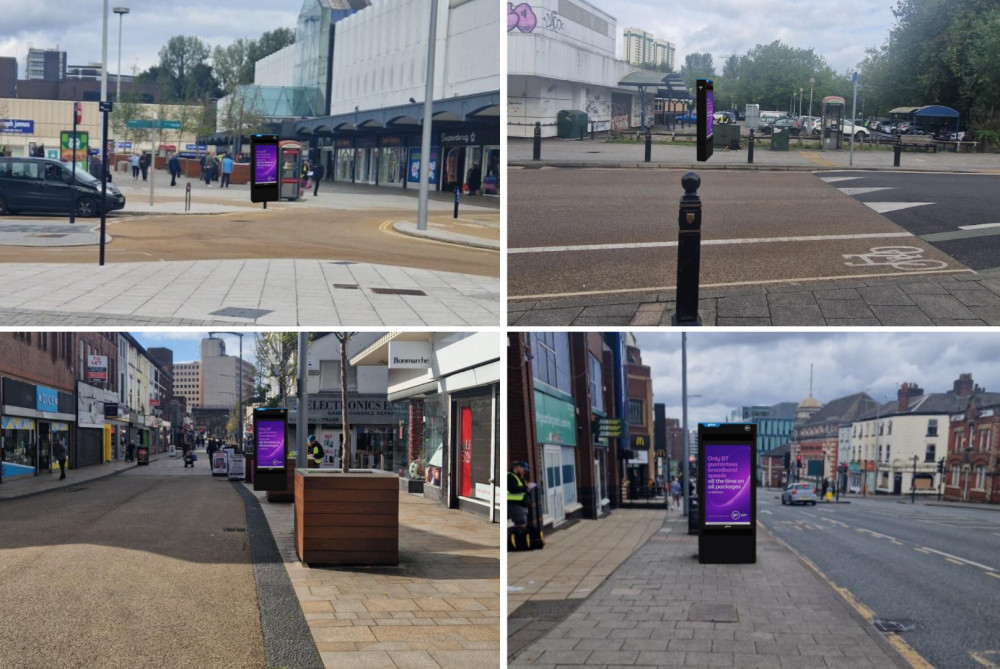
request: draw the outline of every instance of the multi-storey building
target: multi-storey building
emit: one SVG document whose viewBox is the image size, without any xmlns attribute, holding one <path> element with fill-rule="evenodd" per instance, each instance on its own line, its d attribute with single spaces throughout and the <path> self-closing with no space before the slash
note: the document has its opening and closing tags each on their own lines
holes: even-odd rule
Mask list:
<svg viewBox="0 0 1000 669">
<path fill-rule="evenodd" d="M 634 333 L 626 333 L 627 382 L 628 391 L 627 419 L 629 426 L 631 458 L 626 463 L 626 472 L 631 492 L 637 495 L 639 487 L 651 488 L 657 473 L 655 465 L 655 454 L 653 438 L 653 400 L 651 372 L 649 366 L 642 364 L 641 353 L 635 343 Z"/>
<path fill-rule="evenodd" d="M 796 414 L 802 417 L 801 422 L 797 419 L 790 441 L 792 445 L 792 467 L 797 479 L 808 478 L 812 480 L 832 479 L 837 464 L 840 460 L 838 450 L 840 442 L 840 426 L 846 422 L 854 422 L 858 417 L 875 410 L 876 402 L 865 393 L 857 393 L 835 399 L 813 412 L 817 403 L 811 396 L 797 407 Z"/>
<path fill-rule="evenodd" d="M 184 398 L 188 408 L 198 407 L 202 406 L 201 395 L 201 361 L 174 363 L 174 384 L 173 391 L 175 396 Z"/>
<path fill-rule="evenodd" d="M 637 28 L 625 28 L 623 35 L 623 59 L 632 65 L 651 65 L 655 66 L 666 65 L 673 71 L 676 51 L 676 47 L 673 43 L 657 39 L 653 34 Z"/>
<path fill-rule="evenodd" d="M 955 412 L 947 418 L 947 453 L 942 464 L 944 480 L 944 495 L 947 500 L 1000 503 L 1000 409 L 1000 394 L 989 393 L 973 384 L 965 410 Z M 971 374 L 961 390 L 966 392 L 971 384 Z"/>
<path fill-rule="evenodd" d="M 39 80 L 54 81 L 66 79 L 66 52 L 55 49 L 45 49 L 29 48 L 26 64 L 25 80 Z"/>
</svg>

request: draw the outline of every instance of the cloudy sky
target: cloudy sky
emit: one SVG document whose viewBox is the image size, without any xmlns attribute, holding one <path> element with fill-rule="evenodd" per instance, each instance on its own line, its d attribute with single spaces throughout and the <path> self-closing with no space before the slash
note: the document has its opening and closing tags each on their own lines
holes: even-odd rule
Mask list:
<svg viewBox="0 0 1000 669">
<path fill-rule="evenodd" d="M 201 341 L 209 336 L 209 331 L 173 331 L 171 332 L 130 332 L 145 348 L 156 347 L 165 347 L 171 349 L 174 354 L 174 363 L 200 361 Z M 243 358 L 251 363 L 255 361 L 253 353 L 255 337 L 255 333 L 249 332 L 243 336 Z M 225 334 L 221 334 L 217 336 L 225 341 L 227 355 L 239 355 L 240 349 L 239 337 Z"/>
<path fill-rule="evenodd" d="M 131 10 L 122 21 L 122 73 L 131 74 L 134 66 L 139 72 L 158 62 L 158 53 L 170 37 L 176 35 L 197 35 L 212 46 L 227 45 L 239 37 L 257 38 L 264 32 L 281 27 L 294 28 L 303 0 L 239 0 L 235 2 L 207 2 L 203 0 L 111 0 L 109 4 L 108 45 L 109 73 L 115 73 L 118 61 L 118 17 L 109 8 L 124 6 Z M 18 58 L 19 73 L 22 77 L 29 44 L 36 48 L 57 48 L 67 51 L 68 65 L 75 65 L 101 61 L 103 0 L 0 0 L 0 55 Z"/>
<path fill-rule="evenodd" d="M 688 359 L 689 427 L 694 428 L 698 422 L 720 422 L 728 419 L 731 411 L 742 406 L 775 404 L 784 401 L 799 402 L 808 395 L 810 364 L 814 364 L 814 396 L 823 403 L 862 390 L 881 402 L 893 399 L 901 382 L 915 382 L 927 392 L 948 392 L 960 373 L 971 372 L 976 383 L 992 391 L 1000 391 L 1000 335 L 987 333 L 937 332 L 925 333 L 878 332 L 874 333 L 828 333 L 796 332 L 724 333 L 699 332 L 688 334 Z M 643 363 L 650 366 L 654 382 L 654 402 L 666 404 L 667 417 L 681 418 L 681 335 L 677 333 L 637 333 L 636 338 L 642 352 Z"/>
<path fill-rule="evenodd" d="M 675 69 L 679 70 L 687 53 L 712 53 L 717 72 L 721 74 L 723 62 L 731 54 L 743 55 L 758 44 L 768 44 L 778 39 L 791 46 L 807 49 L 811 48 L 839 73 L 852 69 L 863 59 L 866 48 L 883 44 L 893 23 L 891 8 L 896 4 L 894 0 L 857 0 L 853 2 L 804 2 L 800 0 L 763 0 L 755 2 L 744 0 L 706 0 L 665 3 L 661 0 L 588 0 L 594 5 L 609 13 L 617 19 L 618 56 L 623 48 L 622 36 L 624 28 L 633 27 L 652 32 L 658 38 L 673 42 L 677 48 Z"/>
</svg>

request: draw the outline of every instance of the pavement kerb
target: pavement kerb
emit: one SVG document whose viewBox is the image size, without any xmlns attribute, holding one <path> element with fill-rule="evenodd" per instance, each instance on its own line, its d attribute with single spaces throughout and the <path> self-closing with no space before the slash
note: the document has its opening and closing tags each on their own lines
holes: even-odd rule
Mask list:
<svg viewBox="0 0 1000 669">
<path fill-rule="evenodd" d="M 991 511 L 995 512 L 1000 511 L 1000 505 L 982 503 L 982 504 L 957 503 L 941 502 L 925 502 L 921 505 L 926 506 L 953 508 L 957 508 L 978 510 Z"/>
<path fill-rule="evenodd" d="M 459 245 L 497 251 L 501 250 L 501 243 L 497 241 L 485 240 L 467 235 L 436 230 L 430 228 L 422 231 L 417 229 L 417 224 L 410 221 L 396 221 L 392 226 L 395 231 L 405 235 Z"/>
<path fill-rule="evenodd" d="M 59 491 L 69 487 L 76 486 L 112 477 L 139 466 L 137 464 L 130 467 L 124 467 L 108 473 L 84 479 L 75 479 L 68 475 L 64 482 L 43 490 L 37 490 L 18 495 L 6 497 L 0 497 L 0 503 Z M 154 456 L 150 455 L 150 463 L 155 462 L 169 455 L 165 453 L 161 453 Z M 72 471 L 80 471 L 78 470 L 69 470 Z"/>
<path fill-rule="evenodd" d="M 702 163 L 622 162 L 609 162 L 605 163 L 582 161 L 508 160 L 508 166 L 529 169 L 549 168 L 578 169 L 601 168 L 606 169 L 633 169 L 637 168 L 654 169 L 723 170 L 828 172 L 838 171 L 924 173 L 996 174 L 996 169 L 957 169 L 953 167 L 937 169 L 932 168 L 919 170 L 879 166 L 838 166 L 745 164 L 735 165 Z"/>
<path fill-rule="evenodd" d="M 873 612 L 858 601 L 849 590 L 838 585 L 821 571 L 818 566 L 775 534 L 770 532 L 762 522 L 758 521 L 758 525 L 768 536 L 795 556 L 812 575 L 839 595 L 852 618 L 856 620 L 866 633 L 893 661 L 898 669 L 936 669 L 928 662 L 901 637 L 896 634 L 883 634 L 877 631 L 871 623 L 875 616 Z"/>
</svg>

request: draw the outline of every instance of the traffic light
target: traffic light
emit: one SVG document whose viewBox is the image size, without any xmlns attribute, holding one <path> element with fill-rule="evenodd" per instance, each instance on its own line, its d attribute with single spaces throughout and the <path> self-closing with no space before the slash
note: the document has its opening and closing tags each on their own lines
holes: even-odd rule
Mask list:
<svg viewBox="0 0 1000 669">
<path fill-rule="evenodd" d="M 944 472 L 945 462 L 943 458 L 938 461 L 937 466 L 937 472 L 943 474 Z"/>
<path fill-rule="evenodd" d="M 790 453 L 786 452 L 784 455 L 783 460 L 784 467 L 786 470 L 790 468 Z"/>
<path fill-rule="evenodd" d="M 796 459 L 797 467 L 801 467 L 802 465 L 802 458 L 801 454 L 796 454 Z"/>
<path fill-rule="evenodd" d="M 74 102 L 74 111 L 75 123 L 78 124 L 82 123 L 82 102 Z"/>
</svg>

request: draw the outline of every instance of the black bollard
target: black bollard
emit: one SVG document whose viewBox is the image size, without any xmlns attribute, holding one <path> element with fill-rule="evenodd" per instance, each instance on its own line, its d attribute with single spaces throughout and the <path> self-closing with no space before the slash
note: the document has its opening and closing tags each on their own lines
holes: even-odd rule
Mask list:
<svg viewBox="0 0 1000 669">
<path fill-rule="evenodd" d="M 754 131 L 751 127 L 750 132 L 748 148 L 748 163 L 752 164 L 754 155 Z"/>
<path fill-rule="evenodd" d="M 645 162 L 651 162 L 651 129 L 647 125 L 645 133 Z"/>
<path fill-rule="evenodd" d="M 540 122 L 536 122 L 535 125 L 533 139 L 533 160 L 540 160 L 541 154 L 541 135 Z"/>
<path fill-rule="evenodd" d="M 454 190 L 454 211 L 453 218 L 456 219 L 458 218 L 459 203 L 460 195 L 460 188 L 456 186 Z"/>
<path fill-rule="evenodd" d="M 592 142 L 595 138 L 595 135 L 594 122 L 590 122 L 590 138 Z"/>
<path fill-rule="evenodd" d="M 901 137 L 897 136 L 894 146 L 894 167 L 899 167 L 900 165 L 901 141 Z"/>
<path fill-rule="evenodd" d="M 700 260 L 701 200 L 697 193 L 700 183 L 700 178 L 696 172 L 688 172 L 682 178 L 682 183 L 685 193 L 680 200 L 676 299 L 676 311 L 672 318 L 672 325 L 701 326 L 702 322 L 698 310 Z"/>
</svg>

